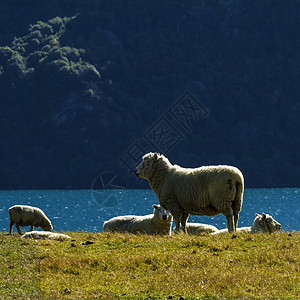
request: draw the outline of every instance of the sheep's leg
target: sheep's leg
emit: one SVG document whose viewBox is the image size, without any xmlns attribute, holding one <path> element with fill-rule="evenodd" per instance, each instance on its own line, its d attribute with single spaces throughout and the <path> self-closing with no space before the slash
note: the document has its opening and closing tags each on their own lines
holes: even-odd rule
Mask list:
<svg viewBox="0 0 300 300">
<path fill-rule="evenodd" d="M 227 228 L 229 233 L 235 232 L 234 220 L 234 216 L 232 208 L 229 209 L 222 213 L 225 215 L 225 216 L 227 220 Z"/>
<path fill-rule="evenodd" d="M 19 234 L 21 235 L 22 233 L 19 227 L 20 226 L 16 224 L 16 227 Z"/>
<path fill-rule="evenodd" d="M 184 233 L 186 233 L 186 226 L 187 220 L 189 216 L 189 214 L 185 212 L 183 212 L 181 216 L 181 227 Z"/>
<path fill-rule="evenodd" d="M 175 207 L 174 209 L 174 206 L 171 210 L 170 208 L 169 211 L 173 217 L 175 222 L 175 224 L 174 233 L 176 234 L 180 232 L 181 224 L 182 213 L 182 209 L 179 207 Z"/>
<path fill-rule="evenodd" d="M 182 214 L 178 212 L 179 213 L 173 213 L 173 214 L 171 213 L 173 216 L 175 222 L 175 226 L 174 233 L 176 234 L 180 233 L 181 229 L 181 226 Z"/>
<path fill-rule="evenodd" d="M 174 233 L 177 234 L 180 232 L 180 219 L 182 218 L 178 217 L 176 219 L 173 215 L 175 223 Z"/>
<path fill-rule="evenodd" d="M 33 225 L 30 226 L 30 231 L 33 231 Z"/>
<path fill-rule="evenodd" d="M 233 215 L 234 214 L 229 214 L 231 215 L 226 215 L 227 223 L 228 232 L 231 233 L 231 232 L 235 232 L 234 222 Z"/>
<path fill-rule="evenodd" d="M 233 217 L 234 215 L 234 228 L 236 232 L 239 217 L 239 212 L 234 212 Z"/>
<path fill-rule="evenodd" d="M 237 228 L 239 216 L 239 213 L 241 209 L 241 202 L 234 201 L 232 204 L 232 207 L 234 219 L 234 227 L 236 231 Z"/>
<path fill-rule="evenodd" d="M 9 234 L 12 234 L 12 228 L 14 224 L 15 223 L 11 221 L 10 224 Z"/>
</svg>

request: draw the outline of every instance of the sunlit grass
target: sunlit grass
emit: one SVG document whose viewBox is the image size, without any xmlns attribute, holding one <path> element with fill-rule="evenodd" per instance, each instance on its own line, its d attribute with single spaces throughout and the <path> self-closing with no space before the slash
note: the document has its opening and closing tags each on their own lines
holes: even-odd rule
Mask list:
<svg viewBox="0 0 300 300">
<path fill-rule="evenodd" d="M 16 234 L 10 236 L 5 233 L 0 234 L 1 249 L 0 253 L 1 261 L 0 274 L 1 278 L 0 295 L 3 299 L 21 299 L 27 296 L 31 299 L 58 298 L 80 299 L 84 298 L 105 299 L 141 299 L 149 297 L 163 299 L 185 297 L 230 298 L 300 298 L 299 274 L 300 270 L 300 232 L 282 233 L 271 235 L 258 234 L 252 235 L 200 236 L 177 235 L 173 237 L 103 233 L 79 233 L 71 232 L 72 241 L 46 240 L 39 241 L 23 240 Z M 93 242 L 86 245 L 86 241 Z"/>
<path fill-rule="evenodd" d="M 31 241 L 22 240 L 18 234 L 10 235 L 6 233 L 1 233 L 0 236 L 0 299 L 7 299 L 11 298 L 22 299 L 28 299 L 29 296 L 34 298 L 38 296 L 40 292 L 40 267 L 38 255 L 38 244 Z"/>
</svg>

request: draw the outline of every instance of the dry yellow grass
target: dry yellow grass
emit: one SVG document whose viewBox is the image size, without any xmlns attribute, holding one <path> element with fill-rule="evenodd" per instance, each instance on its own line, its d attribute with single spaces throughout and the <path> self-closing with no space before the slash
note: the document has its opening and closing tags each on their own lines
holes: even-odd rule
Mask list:
<svg viewBox="0 0 300 300">
<path fill-rule="evenodd" d="M 21 240 L 17 234 L 10 236 L 5 233 L 0 234 L 1 281 L 0 288 L 0 298 L 7 299 L 54 299 L 85 299 L 144 299 L 148 297 L 162 299 L 185 297 L 186 298 L 202 297 L 206 299 L 225 298 L 284 298 L 295 299 L 300 298 L 300 232 L 287 233 L 285 232 L 272 235 L 256 234 L 245 234 L 221 236 L 199 236 L 177 235 L 172 237 L 102 233 L 74 233 L 66 233 L 73 237 L 74 241 L 42 240 L 44 241 Z M 93 242 L 86 246 L 85 241 Z"/>
</svg>

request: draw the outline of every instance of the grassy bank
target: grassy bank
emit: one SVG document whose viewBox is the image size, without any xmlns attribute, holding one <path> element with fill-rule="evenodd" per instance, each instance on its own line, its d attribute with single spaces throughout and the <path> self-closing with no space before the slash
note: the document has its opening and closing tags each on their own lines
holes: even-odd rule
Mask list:
<svg viewBox="0 0 300 300">
<path fill-rule="evenodd" d="M 266 297 L 300 299 L 300 232 L 282 233 L 271 235 L 258 234 L 254 235 L 196 236 L 179 235 L 170 237 L 139 235 L 95 233 L 83 233 L 71 232 L 72 241 L 47 240 L 37 241 L 20 239 L 19 234 L 0 233 L 0 299 L 80 299 L 84 298 L 97 299 L 134 299 L 155 298 L 170 299 L 196 297 L 206 297 L 206 299 L 223 298 L 259 298 Z"/>
</svg>

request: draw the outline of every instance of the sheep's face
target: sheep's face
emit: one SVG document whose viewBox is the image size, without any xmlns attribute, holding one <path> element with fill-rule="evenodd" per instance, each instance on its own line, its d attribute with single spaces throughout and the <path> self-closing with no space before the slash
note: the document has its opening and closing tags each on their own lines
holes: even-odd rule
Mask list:
<svg viewBox="0 0 300 300">
<path fill-rule="evenodd" d="M 49 224 L 42 229 L 45 231 L 52 231 L 53 227 L 51 223 Z"/>
<path fill-rule="evenodd" d="M 142 162 L 137 166 L 135 170 L 135 174 L 140 178 L 142 178 L 149 179 L 153 173 L 153 168 L 158 159 L 158 154 L 156 153 L 149 153 L 145 155 L 144 155 L 142 159 Z"/>
<path fill-rule="evenodd" d="M 169 211 L 168 211 L 164 209 L 159 205 L 153 205 L 154 211 L 155 212 L 153 212 L 155 216 L 158 220 L 163 222 L 170 223 L 172 220 L 172 216 Z"/>
<path fill-rule="evenodd" d="M 270 215 L 263 213 L 262 215 L 256 214 L 256 217 L 254 221 L 254 226 L 257 224 L 263 232 L 267 232 L 271 234 L 272 233 L 281 229 L 281 224 L 278 222 Z"/>
</svg>

